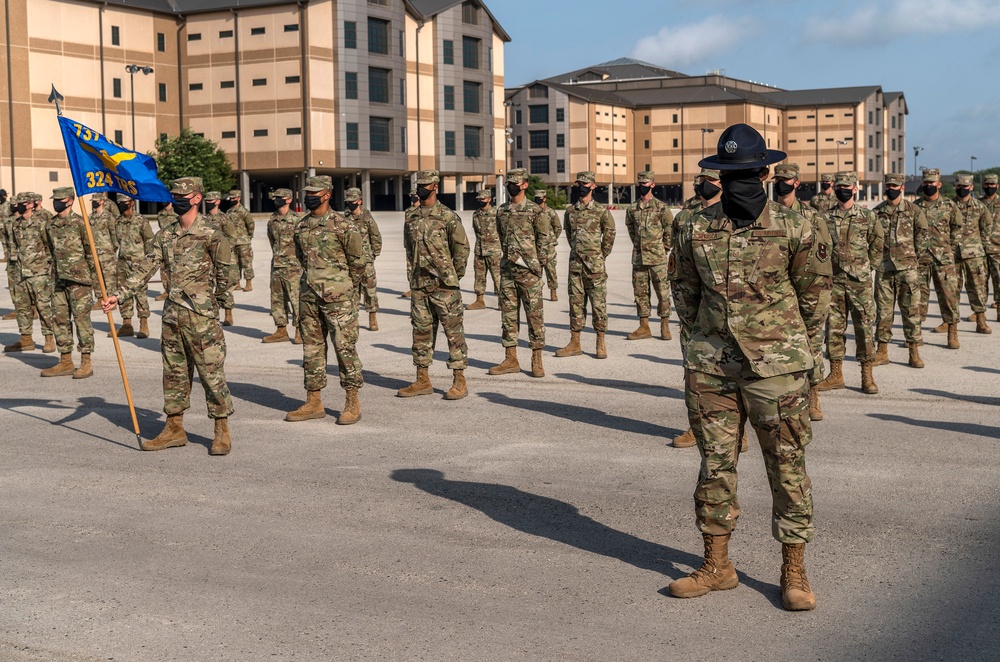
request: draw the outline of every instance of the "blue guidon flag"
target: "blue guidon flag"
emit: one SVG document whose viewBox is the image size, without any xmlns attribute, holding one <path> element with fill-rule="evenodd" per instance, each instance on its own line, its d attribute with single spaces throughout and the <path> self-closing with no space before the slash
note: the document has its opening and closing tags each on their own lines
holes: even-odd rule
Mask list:
<svg viewBox="0 0 1000 662">
<path fill-rule="evenodd" d="M 99 133 L 67 117 L 59 116 L 58 118 L 77 195 L 81 196 L 98 192 L 115 191 L 139 200 L 154 202 L 172 202 L 172 197 L 168 190 L 158 178 L 156 164 L 152 157 L 126 149 L 114 143 Z"/>
</svg>

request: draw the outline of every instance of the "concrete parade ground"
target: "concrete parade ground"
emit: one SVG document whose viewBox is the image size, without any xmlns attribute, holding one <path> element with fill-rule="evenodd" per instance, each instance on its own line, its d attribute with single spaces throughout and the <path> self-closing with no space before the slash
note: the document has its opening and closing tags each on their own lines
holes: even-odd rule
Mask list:
<svg viewBox="0 0 1000 662">
<path fill-rule="evenodd" d="M 431 370 L 435 395 L 404 399 L 393 397 L 413 376 L 400 213 L 376 214 L 386 246 L 378 260 L 381 331 L 370 332 L 362 309 L 359 353 L 365 369 L 360 422 L 350 427 L 333 424 L 344 403 L 331 346 L 326 418 L 293 424 L 281 419 L 304 400 L 301 345 L 260 343 L 271 331 L 265 220 L 256 223 L 254 292 L 236 292 L 235 326 L 227 328 L 226 372 L 236 411 L 230 422 L 234 449 L 228 457 L 208 456 L 213 430 L 197 383 L 185 423 L 192 444 L 154 453 L 138 452 L 105 316 L 96 311 L 95 376 L 85 380 L 39 378 L 59 356 L 43 354 L 36 321 L 37 351 L 0 356 L 0 661 L 437 660 L 989 660 L 1000 659 L 1000 517 L 1000 326 L 989 312 L 993 335 L 977 335 L 971 322 L 961 322 L 961 350 L 947 351 L 935 301 L 925 327 L 924 370 L 909 369 L 898 316 L 890 365 L 874 369 L 881 394 L 861 394 L 859 364 L 845 361 L 846 389 L 822 395 L 825 420 L 816 424 L 807 456 L 815 503 L 816 538 L 806 549 L 806 568 L 819 605 L 814 612 L 784 612 L 779 590 L 780 546 L 771 536 L 769 491 L 756 438 L 741 460 L 741 517 L 729 550 L 741 578 L 737 588 L 686 601 L 668 596 L 666 586 L 700 564 L 703 543 L 695 526 L 692 496 L 699 468 L 698 450 L 667 445 L 687 424 L 676 316 L 673 341 L 624 339 L 637 323 L 631 290 L 630 247 L 622 212 L 615 212 L 619 235 L 609 262 L 609 359 L 596 361 L 589 318 L 582 357 L 556 359 L 552 352 L 568 342 L 567 241 L 559 240 L 559 302 L 546 302 L 545 379 L 530 378 L 526 326 L 521 324 L 520 375 L 489 377 L 485 370 L 503 358 L 496 299 L 489 284 L 486 310 L 466 312 L 469 397 L 452 403 L 442 398 L 451 381 L 443 332 Z M 150 339 L 121 339 L 143 438 L 152 439 L 163 425 L 159 344 L 161 303 L 151 301 Z M 0 342 L 17 340 L 16 321 L 0 322 Z M 471 259 L 462 292 L 473 301 Z M 11 310 L 3 274 L 0 313 Z M 470 237 L 472 213 L 462 214 Z"/>
</svg>

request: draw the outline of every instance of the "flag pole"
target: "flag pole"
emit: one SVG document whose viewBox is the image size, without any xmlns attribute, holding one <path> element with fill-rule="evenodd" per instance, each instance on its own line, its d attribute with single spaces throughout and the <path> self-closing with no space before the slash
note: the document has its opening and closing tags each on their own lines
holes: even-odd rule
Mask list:
<svg viewBox="0 0 1000 662">
<path fill-rule="evenodd" d="M 137 418 L 129 383 L 112 312 L 107 312 L 110 330 L 113 341 L 124 388 L 130 412 L 137 441 L 140 449 L 142 443 L 139 424 Z M 83 220 L 85 224 L 90 250 L 92 254 L 103 300 L 108 298 L 105 280 L 96 248 L 92 230 L 82 197 L 79 200 Z"/>
</svg>

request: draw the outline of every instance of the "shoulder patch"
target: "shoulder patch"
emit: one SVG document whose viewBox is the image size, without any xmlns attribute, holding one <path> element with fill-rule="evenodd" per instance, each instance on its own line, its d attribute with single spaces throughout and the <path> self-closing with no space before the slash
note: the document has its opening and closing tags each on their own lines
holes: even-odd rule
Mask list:
<svg viewBox="0 0 1000 662">
<path fill-rule="evenodd" d="M 825 262 L 829 256 L 828 247 L 826 243 L 818 243 L 816 253 L 818 259 L 822 262 Z"/>
</svg>

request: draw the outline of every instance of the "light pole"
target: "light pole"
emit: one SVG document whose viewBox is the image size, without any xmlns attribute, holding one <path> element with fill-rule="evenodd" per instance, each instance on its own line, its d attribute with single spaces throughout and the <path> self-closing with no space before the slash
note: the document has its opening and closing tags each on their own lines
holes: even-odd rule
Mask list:
<svg viewBox="0 0 1000 662">
<path fill-rule="evenodd" d="M 978 158 L 975 156 L 970 156 L 970 174 L 972 174 L 973 180 L 973 191 L 975 187 L 975 176 L 974 163 Z"/>
<path fill-rule="evenodd" d="M 136 146 L 135 137 L 136 139 L 135 122 L 134 95 L 134 75 L 140 72 L 146 75 L 153 73 L 154 69 L 149 66 L 142 66 L 134 64 L 130 64 L 125 67 L 130 76 L 130 90 L 131 102 L 130 106 L 131 114 L 132 144 L 132 150 L 134 151 Z"/>
<path fill-rule="evenodd" d="M 841 169 L 841 165 L 840 148 L 841 145 L 847 146 L 847 140 L 836 140 L 837 148 L 837 169 L 838 173 Z"/>
<path fill-rule="evenodd" d="M 708 134 L 714 133 L 714 128 L 701 128 L 702 135 L 701 146 L 701 153 L 703 158 L 705 155 L 705 135 Z"/>
<path fill-rule="evenodd" d="M 919 146 L 913 146 L 914 154 L 914 176 L 916 179 L 917 173 L 917 161 L 919 153 L 925 149 Z"/>
<path fill-rule="evenodd" d="M 512 112 L 510 109 L 520 107 L 521 103 L 510 101 L 505 101 L 503 105 L 507 109 L 506 113 L 507 115 L 506 119 L 505 138 L 507 146 L 507 150 L 505 154 L 505 170 L 503 178 L 504 182 L 504 200 L 510 199 L 506 192 L 506 183 L 509 170 L 510 158 L 514 143 L 513 132 L 514 123 L 511 116 Z"/>
</svg>

